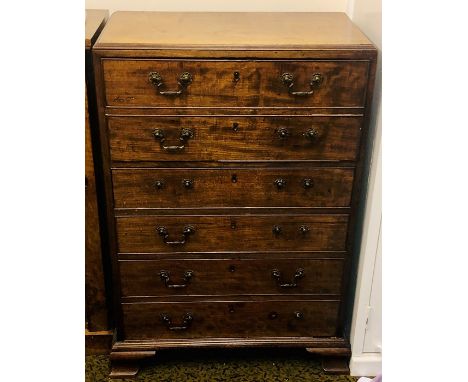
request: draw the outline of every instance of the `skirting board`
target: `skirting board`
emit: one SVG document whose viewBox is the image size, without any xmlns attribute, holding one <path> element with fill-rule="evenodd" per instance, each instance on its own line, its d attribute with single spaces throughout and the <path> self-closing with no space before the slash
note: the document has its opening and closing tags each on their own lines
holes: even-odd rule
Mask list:
<svg viewBox="0 0 468 382">
<path fill-rule="evenodd" d="M 373 377 L 382 372 L 382 357 L 381 353 L 364 353 L 359 355 L 352 355 L 350 363 L 350 372 L 351 376 L 362 377 L 360 376 Z"/>
</svg>

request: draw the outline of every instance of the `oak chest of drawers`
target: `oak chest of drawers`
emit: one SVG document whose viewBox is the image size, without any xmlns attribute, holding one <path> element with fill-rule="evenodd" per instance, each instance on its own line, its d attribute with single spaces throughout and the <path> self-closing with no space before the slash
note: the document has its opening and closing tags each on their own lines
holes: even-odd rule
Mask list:
<svg viewBox="0 0 468 382">
<path fill-rule="evenodd" d="M 136 374 L 139 361 L 159 350 L 179 347 L 298 346 L 320 355 L 347 358 L 350 348 L 344 332 L 350 265 L 356 227 L 357 207 L 362 197 L 361 182 L 377 50 L 343 13 L 174 13 L 118 12 L 112 16 L 94 48 L 106 190 L 107 212 L 110 226 L 117 339 L 111 355 L 114 377 Z"/>
</svg>

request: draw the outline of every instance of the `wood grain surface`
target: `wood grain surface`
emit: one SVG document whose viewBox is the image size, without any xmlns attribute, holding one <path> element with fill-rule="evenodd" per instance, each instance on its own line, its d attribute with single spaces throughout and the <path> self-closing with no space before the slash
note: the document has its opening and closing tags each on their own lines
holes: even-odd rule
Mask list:
<svg viewBox="0 0 468 382">
<path fill-rule="evenodd" d="M 104 32 L 96 44 L 99 49 L 120 48 L 138 49 L 163 48 L 167 49 L 207 47 L 212 49 L 223 48 L 234 49 L 239 48 L 244 49 L 295 48 L 329 48 L 347 46 L 361 49 L 372 48 L 371 43 L 366 37 L 350 20 L 345 13 L 315 13 L 303 12 L 297 13 L 235 12 L 114 12 Z"/>
<path fill-rule="evenodd" d="M 100 160 L 96 160 L 95 153 L 99 151 L 96 138 L 98 134 L 95 88 L 93 78 L 91 48 L 96 39 L 104 26 L 109 14 L 107 10 L 86 10 L 85 31 L 85 78 L 86 82 L 85 103 L 85 297 L 85 306 L 86 328 L 92 332 L 109 330 L 107 302 L 107 296 L 105 286 L 105 269 L 103 265 L 102 244 L 102 229 L 99 216 L 102 201 L 99 197 L 98 172 L 101 165 Z M 87 333 L 86 349 L 94 352 L 100 343 L 110 345 L 109 339 L 102 341 L 102 337 Z"/>
<path fill-rule="evenodd" d="M 265 251 L 270 252 L 277 251 L 300 250 L 307 251 L 322 250 L 339 251 L 345 249 L 345 245 L 348 216 L 344 215 L 275 215 L 255 216 L 251 215 L 227 216 L 177 216 L 133 216 L 116 218 L 118 237 L 118 248 L 120 253 L 188 252 L 211 251 Z M 163 242 L 163 237 L 156 232 L 159 227 L 167 227 L 171 241 L 182 241 L 182 232 L 186 226 L 192 226 L 195 231 L 183 245 L 168 245 Z M 274 226 L 278 226 L 282 229 L 280 233 L 273 233 Z M 303 234 L 300 229 L 301 226 L 307 226 L 309 231 Z"/>
<path fill-rule="evenodd" d="M 259 337 L 272 336 L 276 337 L 309 336 L 335 336 L 339 302 L 335 300 L 327 301 L 300 300 L 276 301 L 272 299 L 268 301 L 227 301 L 211 302 L 127 303 L 122 304 L 126 336 L 135 340 L 178 338 L 192 339 L 197 338 L 224 337 L 236 338 L 243 337 Z M 167 326 L 161 319 L 161 314 L 167 314 L 173 320 L 173 326 L 178 326 L 182 324 L 184 315 L 188 313 L 193 316 L 193 321 L 187 330 L 169 330 Z M 300 318 L 296 317 L 298 311 Z"/>
<path fill-rule="evenodd" d="M 362 117 L 356 116 L 298 116 L 294 117 L 282 116 L 255 117 L 233 116 L 200 117 L 186 116 L 144 117 L 130 116 L 111 117 L 107 119 L 111 160 L 116 161 L 172 161 L 261 160 L 269 161 L 280 160 L 357 160 L 362 124 Z M 169 152 L 163 149 L 153 133 L 155 129 L 161 129 L 166 138 L 166 145 L 180 145 L 180 133 L 183 128 L 192 129 L 194 136 L 187 141 L 183 150 Z M 303 135 L 310 130 L 316 131 L 316 137 L 312 140 Z M 286 129 L 287 137 L 280 137 L 280 129 Z"/>
<path fill-rule="evenodd" d="M 87 328 L 92 331 L 108 329 L 108 323 L 105 287 L 104 286 L 104 274 L 101 253 L 101 241 L 98 211 L 98 204 L 96 192 L 96 183 L 95 179 L 91 137 L 87 104 L 87 95 L 85 101 L 85 204 L 85 283 L 86 305 L 86 318 Z"/>
<path fill-rule="evenodd" d="M 339 258 L 315 259 L 283 257 L 279 258 L 266 254 L 264 259 L 220 259 L 207 257 L 206 259 L 160 260 L 120 260 L 120 269 L 123 297 L 164 296 L 177 296 L 186 295 L 195 296 L 218 295 L 259 295 L 290 294 L 319 294 L 340 295 L 342 273 L 344 260 Z M 161 277 L 161 271 L 167 271 L 171 280 L 166 284 Z M 303 269 L 303 276 L 295 281 L 294 276 L 299 269 Z M 272 270 L 278 270 L 281 275 L 279 279 L 273 278 Z M 186 288 L 172 288 L 172 284 L 179 285 L 186 285 Z M 184 274 L 189 271 L 193 274 L 187 281 Z M 286 284 L 291 286 L 280 286 Z"/>
<path fill-rule="evenodd" d="M 116 208 L 191 208 L 224 207 L 346 207 L 350 204 L 354 168 L 302 168 L 282 167 L 274 169 L 251 169 L 239 168 L 217 169 L 186 169 L 182 168 L 160 169 L 130 169 L 118 168 L 113 170 L 112 174 L 114 186 L 114 202 Z"/>
<path fill-rule="evenodd" d="M 309 106 L 320 107 L 364 107 L 368 61 L 253 61 L 199 60 L 122 60 L 104 59 L 102 63 L 107 106 L 176 107 L 194 106 L 199 107 L 303 107 Z M 151 72 L 158 72 L 164 81 L 163 90 L 175 91 L 179 89 L 178 81 L 181 74 L 187 72 L 191 74 L 192 81 L 179 96 L 159 94 L 155 87 L 148 79 Z M 282 79 L 283 73 L 291 73 L 294 77 L 293 91 L 311 91 L 310 83 L 312 76 L 317 73 L 323 75 L 323 81 L 318 88 L 313 88 L 313 94 L 308 96 L 295 96 L 290 94 Z M 239 81 L 234 81 L 234 72 L 239 72 Z"/>
</svg>

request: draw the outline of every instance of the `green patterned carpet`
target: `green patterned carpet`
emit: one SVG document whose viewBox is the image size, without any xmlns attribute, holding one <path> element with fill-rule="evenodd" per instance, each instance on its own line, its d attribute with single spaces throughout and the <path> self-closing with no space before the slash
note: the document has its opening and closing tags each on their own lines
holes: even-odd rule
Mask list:
<svg viewBox="0 0 468 382">
<path fill-rule="evenodd" d="M 252 349 L 238 350 L 174 350 L 170 352 L 159 352 L 154 359 L 144 364 L 136 379 L 126 380 L 113 379 L 110 381 L 141 381 L 182 382 L 207 381 L 222 382 L 226 381 L 247 382 L 301 382 L 305 381 L 328 382 L 356 382 L 357 377 L 328 375 L 322 372 L 318 360 L 314 358 L 303 349 Z M 86 356 L 86 382 L 94 382 L 109 381 L 109 356 Z"/>
</svg>

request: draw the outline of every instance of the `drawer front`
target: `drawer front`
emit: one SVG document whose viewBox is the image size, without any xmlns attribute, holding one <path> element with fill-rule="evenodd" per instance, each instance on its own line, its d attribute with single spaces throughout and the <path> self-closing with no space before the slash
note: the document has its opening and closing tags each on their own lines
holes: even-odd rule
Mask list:
<svg viewBox="0 0 468 382">
<path fill-rule="evenodd" d="M 190 302 L 122 303 L 125 338 L 129 340 L 151 339 L 192 338 L 216 338 L 227 337 L 231 338 L 248 337 L 309 337 L 332 336 L 336 335 L 339 301 L 315 301 L 303 300 L 297 301 L 272 300 L 268 301 L 244 301 Z"/>
<path fill-rule="evenodd" d="M 167 107 L 277 107 L 285 106 L 306 107 L 364 107 L 365 98 L 368 70 L 368 61 L 223 61 L 163 60 L 120 60 L 104 59 L 103 64 L 104 80 L 107 105 L 114 106 Z"/>
<path fill-rule="evenodd" d="M 112 173 L 114 188 L 114 204 L 116 208 L 188 208 L 219 207 L 346 207 L 350 205 L 354 168 L 324 168 L 304 169 L 290 168 L 268 169 L 231 169 L 115 169 Z"/>
<path fill-rule="evenodd" d="M 341 282 L 343 267 L 343 259 L 306 259 L 282 258 L 280 259 L 226 259 L 220 260 L 212 259 L 144 260 L 120 260 L 121 289 L 123 297 L 188 295 L 192 296 L 227 295 L 295 294 L 340 294 Z"/>
<path fill-rule="evenodd" d="M 313 251 L 341 251 L 345 249 L 348 215 L 312 215 L 290 216 L 286 215 L 214 216 L 172 216 L 124 216 L 116 218 L 119 253 L 185 252 L 262 251 L 285 251 L 290 250 Z"/>
<path fill-rule="evenodd" d="M 110 145 L 111 159 L 115 161 L 197 161 L 232 160 L 356 160 L 359 147 L 362 120 L 360 116 L 338 117 L 240 117 L 236 116 L 216 117 L 185 117 L 181 116 L 163 117 L 128 117 L 109 117 L 108 122 L 108 130 Z"/>
</svg>

